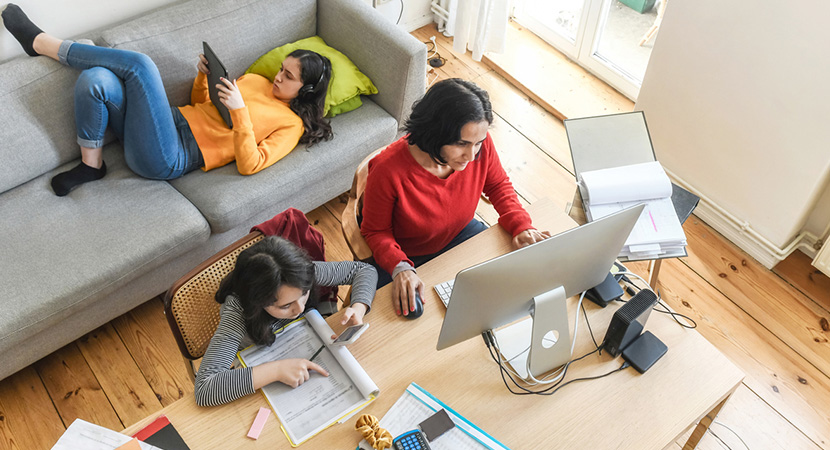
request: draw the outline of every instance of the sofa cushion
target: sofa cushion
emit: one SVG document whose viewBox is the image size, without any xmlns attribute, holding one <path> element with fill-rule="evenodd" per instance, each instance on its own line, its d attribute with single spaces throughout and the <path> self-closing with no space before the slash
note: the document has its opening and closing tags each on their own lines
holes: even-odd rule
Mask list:
<svg viewBox="0 0 830 450">
<path fill-rule="evenodd" d="M 0 64 L 0 103 L 4 110 L 0 117 L 0 161 L 0 193 L 22 184 L 64 163 L 78 158 L 80 153 L 76 138 L 73 109 L 73 89 L 78 76 L 77 71 L 67 68 L 48 58 L 20 57 Z"/>
<path fill-rule="evenodd" d="M 196 171 L 169 182 L 195 205 L 208 221 L 214 234 L 223 232 L 241 224 L 250 223 L 249 218 L 261 211 L 272 210 L 274 215 L 290 206 L 305 211 L 316 207 L 348 189 L 358 163 L 374 150 L 393 141 L 397 131 L 397 121 L 371 100 L 365 99 L 363 107 L 349 113 L 330 119 L 335 138 L 309 147 L 300 145 L 279 162 L 254 175 L 240 176 L 234 163 L 208 172 Z"/>
<path fill-rule="evenodd" d="M 83 185 L 65 197 L 56 197 L 48 184 L 52 176 L 75 165 L 75 161 L 0 195 L 0 255 L 0 273 L 3 281 L 0 285 L 0 352 L 11 351 L 16 343 L 58 324 L 63 318 L 103 300 L 134 279 L 205 242 L 209 236 L 209 227 L 196 208 L 167 183 L 143 179 L 133 174 L 126 164 L 119 144 L 111 144 L 103 150 L 109 173 L 101 180 Z M 169 286 L 157 286 L 157 293 L 163 293 Z M 110 311 L 111 319 L 125 311 Z"/>
<path fill-rule="evenodd" d="M 102 33 L 104 43 L 113 47 L 142 52 L 151 57 L 158 67 L 171 105 L 184 105 L 189 103 L 192 83 L 197 73 L 195 66 L 204 41 L 208 42 L 227 69 L 230 77 L 237 78 L 261 55 L 278 45 L 314 35 L 316 31 L 316 0 L 192 0 L 166 7 L 115 27 Z"/>
</svg>

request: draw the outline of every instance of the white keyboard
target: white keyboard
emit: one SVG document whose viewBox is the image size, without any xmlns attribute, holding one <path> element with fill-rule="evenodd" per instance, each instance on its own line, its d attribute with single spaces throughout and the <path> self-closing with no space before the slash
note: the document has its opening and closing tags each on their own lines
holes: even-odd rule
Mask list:
<svg viewBox="0 0 830 450">
<path fill-rule="evenodd" d="M 454 283 L 454 279 L 435 285 L 434 289 L 445 306 L 446 308 L 449 302 Z"/>
</svg>

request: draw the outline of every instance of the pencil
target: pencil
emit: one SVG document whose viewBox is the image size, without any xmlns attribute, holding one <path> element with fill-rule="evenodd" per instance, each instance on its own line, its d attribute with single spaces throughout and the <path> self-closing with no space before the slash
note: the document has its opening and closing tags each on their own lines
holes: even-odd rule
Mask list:
<svg viewBox="0 0 830 450">
<path fill-rule="evenodd" d="M 325 347 L 325 345 L 322 345 L 309 359 L 310 362 L 313 362 L 314 358 L 318 356 Z"/>
</svg>

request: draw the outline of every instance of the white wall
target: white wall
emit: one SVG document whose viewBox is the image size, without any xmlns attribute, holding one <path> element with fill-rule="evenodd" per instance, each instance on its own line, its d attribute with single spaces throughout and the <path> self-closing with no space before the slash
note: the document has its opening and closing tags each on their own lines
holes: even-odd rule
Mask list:
<svg viewBox="0 0 830 450">
<path fill-rule="evenodd" d="M 140 1 L 128 0 L 14 0 L 40 28 L 58 37 L 82 37 L 86 33 L 124 21 L 167 4 L 175 3 L 182 0 L 144 0 Z M 399 25 L 408 32 L 412 31 L 432 22 L 429 0 L 404 0 L 404 10 Z M 25 53 L 9 33 L 3 29 L 0 33 L 0 62 Z M 378 6 L 378 10 L 393 22 L 397 20 L 401 5 L 400 0 L 388 0 Z M 370 5 L 371 0 L 361 0 Z"/>
<path fill-rule="evenodd" d="M 433 22 L 432 14 L 430 10 L 430 0 L 403 0 L 403 13 L 400 19 L 399 25 L 408 32 L 413 31 L 423 26 Z M 396 22 L 401 12 L 401 0 L 377 0 L 378 6 L 378 11 L 393 22 Z M 372 0 L 362 0 L 371 6 Z"/>
<path fill-rule="evenodd" d="M 830 2 L 812 2 L 809 10 L 782 2 L 726 2 L 719 0 L 675 0 L 669 3 L 635 108 L 645 110 L 658 158 L 670 171 L 712 202 L 699 207 L 706 221 L 768 266 L 775 263 L 766 256 L 787 247 L 811 219 L 812 232 L 820 233 L 827 222 L 819 223 L 830 209 L 826 195 L 818 205 L 820 197 L 827 191 L 830 172 L 830 130 L 826 103 L 830 96 L 830 61 L 826 57 L 830 31 L 825 19 L 830 16 Z M 720 213 L 726 210 L 737 222 Z"/>
<path fill-rule="evenodd" d="M 164 5 L 177 2 L 181 0 L 144 0 L 140 1 L 128 0 L 14 0 L 40 28 L 58 37 L 82 37 L 86 33 L 123 21 Z M 19 44 L 4 28 L 0 33 L 0 61 L 24 54 Z"/>
</svg>

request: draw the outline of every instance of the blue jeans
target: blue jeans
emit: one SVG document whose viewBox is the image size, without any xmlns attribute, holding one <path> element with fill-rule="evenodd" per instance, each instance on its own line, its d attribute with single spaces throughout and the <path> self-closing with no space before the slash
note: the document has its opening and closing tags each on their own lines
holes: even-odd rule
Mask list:
<svg viewBox="0 0 830 450">
<path fill-rule="evenodd" d="M 416 268 L 442 254 L 463 242 L 488 228 L 485 224 L 474 218 L 442 249 L 435 253 L 426 255 L 410 257 Z M 393 281 L 390 274 L 383 269 L 375 262 L 374 257 L 366 262 L 375 267 L 378 273 L 378 277 L 377 290 Z"/>
<path fill-rule="evenodd" d="M 71 41 L 63 41 L 58 53 L 60 63 L 83 70 L 76 83 L 74 93 L 76 126 L 79 146 L 90 148 L 103 147 L 105 130 L 109 126 L 123 144 L 126 163 L 134 172 L 145 178 L 165 180 L 177 178 L 204 165 L 202 156 L 186 121 L 177 108 L 170 107 L 158 69 L 147 55 L 131 51 L 78 44 Z"/>
</svg>

